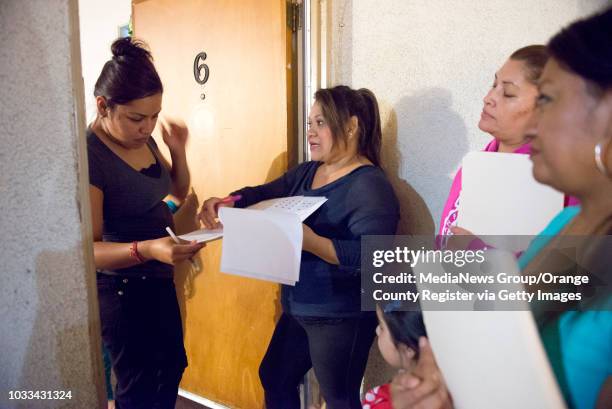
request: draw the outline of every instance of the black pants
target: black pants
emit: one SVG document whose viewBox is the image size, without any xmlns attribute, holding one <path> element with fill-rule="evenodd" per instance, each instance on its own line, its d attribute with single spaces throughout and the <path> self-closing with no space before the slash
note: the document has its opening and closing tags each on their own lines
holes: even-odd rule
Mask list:
<svg viewBox="0 0 612 409">
<path fill-rule="evenodd" d="M 344 409 L 361 408 L 359 392 L 370 348 L 374 339 L 377 322 L 375 313 L 362 313 L 359 317 L 349 318 L 296 317 L 283 313 L 278 322 L 267 350 L 259 369 L 259 374 L 264 390 L 267 409 L 300 409 L 299 383 L 309 369 L 313 367 L 328 409 Z"/>
<path fill-rule="evenodd" d="M 98 274 L 97 280 L 103 343 L 110 352 L 113 367 L 117 380 L 115 399 L 117 409 L 174 409 L 178 391 L 178 386 L 187 363 L 183 340 L 182 323 L 173 280 L 157 278 L 128 278 Z"/>
</svg>

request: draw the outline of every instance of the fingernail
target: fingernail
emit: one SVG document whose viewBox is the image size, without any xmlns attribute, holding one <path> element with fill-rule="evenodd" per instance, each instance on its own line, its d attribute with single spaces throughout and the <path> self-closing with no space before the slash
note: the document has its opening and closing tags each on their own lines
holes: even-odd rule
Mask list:
<svg viewBox="0 0 612 409">
<path fill-rule="evenodd" d="M 425 337 L 420 337 L 419 342 L 419 346 L 422 347 L 426 347 L 428 344 L 427 338 Z"/>
</svg>

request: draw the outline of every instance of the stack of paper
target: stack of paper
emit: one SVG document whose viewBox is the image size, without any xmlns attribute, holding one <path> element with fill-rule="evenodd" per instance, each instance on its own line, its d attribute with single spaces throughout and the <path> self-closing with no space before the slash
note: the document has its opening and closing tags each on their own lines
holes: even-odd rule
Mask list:
<svg viewBox="0 0 612 409">
<path fill-rule="evenodd" d="M 200 242 L 212 241 L 223 237 L 221 264 L 221 272 L 293 285 L 299 280 L 299 274 L 302 244 L 302 222 L 318 209 L 327 199 L 322 197 L 294 196 L 263 201 L 245 209 L 222 207 L 219 212 L 219 217 L 223 225 L 222 229 L 209 230 L 203 229 L 179 236 L 181 239 Z"/>
</svg>

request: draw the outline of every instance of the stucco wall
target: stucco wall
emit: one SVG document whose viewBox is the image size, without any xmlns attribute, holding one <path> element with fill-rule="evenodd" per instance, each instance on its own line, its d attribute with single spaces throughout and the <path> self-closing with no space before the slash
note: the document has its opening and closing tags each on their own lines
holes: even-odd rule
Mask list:
<svg viewBox="0 0 612 409">
<path fill-rule="evenodd" d="M 79 169 L 79 158 L 84 158 L 82 91 L 78 45 L 77 0 L 5 0 L 0 3 L 0 81 L 3 87 L 0 103 L 0 266 L 0 408 L 95 408 L 104 401 L 101 363 L 93 264 L 91 258 L 88 202 L 84 194 L 88 182 L 78 175 L 86 175 L 86 169 Z M 10 390 L 72 391 L 72 400 L 8 401 Z"/>
</svg>

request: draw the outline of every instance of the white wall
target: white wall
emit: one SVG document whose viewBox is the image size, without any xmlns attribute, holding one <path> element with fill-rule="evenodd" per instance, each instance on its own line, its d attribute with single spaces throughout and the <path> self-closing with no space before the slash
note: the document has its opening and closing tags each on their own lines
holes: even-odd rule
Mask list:
<svg viewBox="0 0 612 409">
<path fill-rule="evenodd" d="M 410 203 L 404 205 L 418 220 L 410 220 L 410 229 L 422 232 L 432 227 L 418 196 L 422 197 L 437 227 L 452 178 L 466 152 L 481 149 L 491 137 L 477 129 L 483 97 L 492 83 L 494 73 L 515 49 L 534 43 L 544 43 L 562 26 L 607 4 L 609 0 L 477 0 L 462 1 L 440 0 L 331 0 L 332 17 L 330 30 L 331 40 L 331 84 L 345 83 L 354 87 L 366 87 L 374 90 L 382 107 L 384 141 L 396 144 L 399 157 L 395 166 L 399 177 L 417 191 L 409 191 L 405 197 Z"/>
<path fill-rule="evenodd" d="M 119 37 L 119 27 L 128 24 L 131 14 L 131 0 L 78 0 L 79 7 L 81 42 L 82 68 L 85 92 L 86 112 L 88 123 L 95 117 L 95 101 L 93 96 L 94 86 L 103 66 L 112 56 L 110 49 L 112 42 Z"/>
<path fill-rule="evenodd" d="M 78 39 L 77 0 L 2 0 L 0 4 L 0 78 L 2 85 L 0 109 L 0 278 L 0 407 L 95 408 L 104 400 L 95 276 L 92 258 L 87 176 Z M 71 391 L 72 399 L 35 401 L 9 400 L 10 390 Z"/>
</svg>

